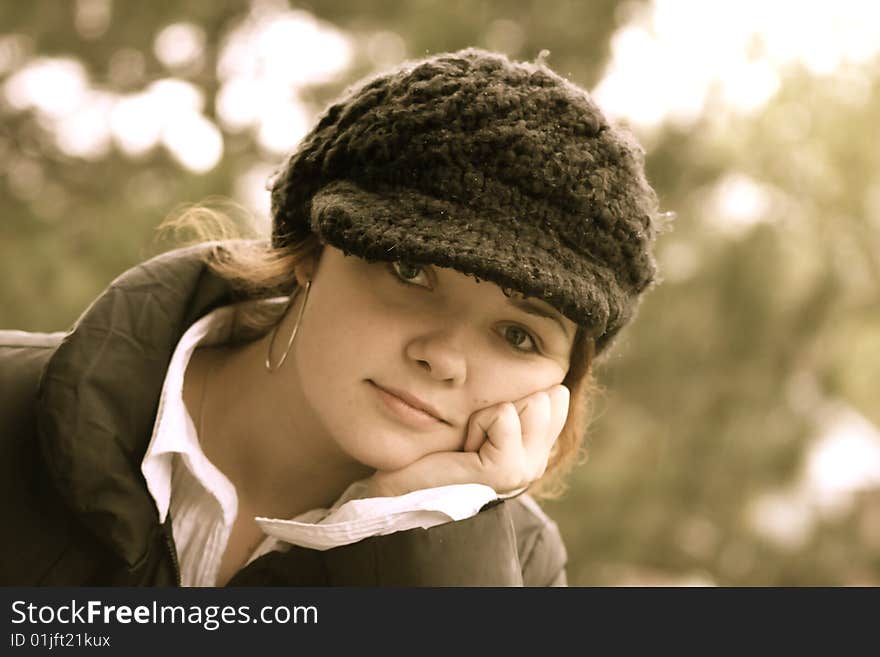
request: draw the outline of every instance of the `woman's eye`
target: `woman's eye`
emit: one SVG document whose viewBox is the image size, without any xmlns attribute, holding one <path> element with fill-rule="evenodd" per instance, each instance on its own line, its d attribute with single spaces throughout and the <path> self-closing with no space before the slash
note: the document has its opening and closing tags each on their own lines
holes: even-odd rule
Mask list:
<svg viewBox="0 0 880 657">
<path fill-rule="evenodd" d="M 406 262 L 397 261 L 390 263 L 391 268 L 395 276 L 402 281 L 408 284 L 426 287 L 430 288 L 430 282 L 428 278 L 427 273 L 424 267 Z"/>
<path fill-rule="evenodd" d="M 507 341 L 518 350 L 526 352 L 536 352 L 538 351 L 535 339 L 525 330 L 517 326 L 509 326 L 504 329 L 504 336 Z"/>
</svg>

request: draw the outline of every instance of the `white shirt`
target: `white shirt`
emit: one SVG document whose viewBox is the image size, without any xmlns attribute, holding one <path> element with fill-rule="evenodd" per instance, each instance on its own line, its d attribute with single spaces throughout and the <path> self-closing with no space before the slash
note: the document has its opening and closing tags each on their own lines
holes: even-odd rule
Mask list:
<svg viewBox="0 0 880 657">
<path fill-rule="evenodd" d="M 227 306 L 215 310 L 192 325 L 182 337 L 173 354 L 162 389 L 152 437 L 141 466 L 148 488 L 157 506 L 160 522 L 164 522 L 170 510 L 183 586 L 215 586 L 222 558 L 239 509 L 236 488 L 222 472 L 211 463 L 201 448 L 195 424 L 183 401 L 184 374 L 196 347 L 222 344 L 231 340 L 235 306 Z M 314 509 L 289 520 L 264 518 L 255 519 L 267 536 L 249 558 L 248 563 L 270 551 L 288 549 L 291 544 L 322 550 L 359 541 L 363 538 L 421 527 L 426 529 L 447 522 L 472 517 L 487 503 L 499 497 L 493 489 L 479 484 L 452 485 L 416 491 L 398 497 L 364 498 L 365 485 L 362 481 L 353 483 L 330 509 Z"/>
</svg>

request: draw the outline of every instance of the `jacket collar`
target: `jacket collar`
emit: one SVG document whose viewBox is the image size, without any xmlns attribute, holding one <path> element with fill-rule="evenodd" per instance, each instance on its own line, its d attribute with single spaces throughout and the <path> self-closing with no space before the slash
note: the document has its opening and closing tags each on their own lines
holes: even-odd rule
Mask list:
<svg viewBox="0 0 880 657">
<path fill-rule="evenodd" d="M 179 339 L 192 323 L 218 306 L 231 303 L 230 288 L 203 263 L 212 245 L 200 245 L 163 254 L 132 268 L 116 279 L 90 306 L 64 338 L 48 364 L 40 383 L 38 421 L 39 440 L 50 474 L 68 505 L 79 515 L 84 524 L 131 567 L 144 558 L 158 524 L 158 514 L 139 469 L 151 435 L 166 371 Z"/>
</svg>

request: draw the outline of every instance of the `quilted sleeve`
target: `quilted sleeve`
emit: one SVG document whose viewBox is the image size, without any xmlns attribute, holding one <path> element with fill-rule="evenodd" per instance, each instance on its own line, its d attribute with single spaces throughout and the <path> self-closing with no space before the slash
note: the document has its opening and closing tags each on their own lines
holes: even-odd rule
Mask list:
<svg viewBox="0 0 880 657">
<path fill-rule="evenodd" d="M 436 526 L 429 529 L 414 529 L 365 539 L 358 542 L 324 551 L 318 551 L 295 546 L 286 552 L 272 552 L 250 563 L 228 583 L 232 586 L 282 585 L 287 586 L 373 586 L 396 587 L 487 586 L 522 586 L 523 579 L 513 521 L 507 503 L 494 503 L 470 518 Z"/>
</svg>

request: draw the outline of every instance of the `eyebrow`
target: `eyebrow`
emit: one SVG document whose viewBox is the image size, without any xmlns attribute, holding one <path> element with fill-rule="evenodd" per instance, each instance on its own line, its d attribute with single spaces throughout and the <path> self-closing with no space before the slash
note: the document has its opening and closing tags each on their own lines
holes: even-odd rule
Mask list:
<svg viewBox="0 0 880 657">
<path fill-rule="evenodd" d="M 561 317 L 557 312 L 546 309 L 524 298 L 508 297 L 508 302 L 515 307 L 528 314 L 550 319 L 556 322 L 563 332 L 566 337 L 570 338 L 571 334 L 562 321 Z"/>
</svg>

